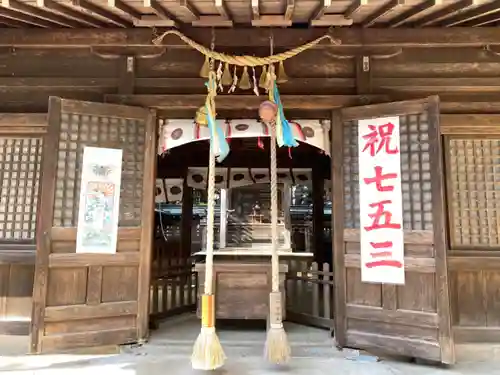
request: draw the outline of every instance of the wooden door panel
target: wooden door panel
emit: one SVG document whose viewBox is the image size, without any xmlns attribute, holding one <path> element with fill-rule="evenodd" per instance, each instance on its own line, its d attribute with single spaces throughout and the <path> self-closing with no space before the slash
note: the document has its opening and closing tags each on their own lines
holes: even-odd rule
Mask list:
<svg viewBox="0 0 500 375">
<path fill-rule="evenodd" d="M 48 352 L 79 347 L 129 343 L 145 338 L 147 334 L 147 325 L 151 248 L 153 229 L 154 192 L 150 184 L 154 181 L 155 153 L 155 113 L 148 110 L 140 108 L 49 98 L 49 129 L 43 156 L 42 200 L 39 219 L 31 346 L 32 352 Z M 85 146 L 123 149 L 123 156 L 117 254 L 76 254 L 77 226 L 83 152 Z"/>
<path fill-rule="evenodd" d="M 454 352 L 451 331 L 444 228 L 442 169 L 438 115 L 438 98 L 349 108 L 334 113 L 333 122 L 339 131 L 333 131 L 332 145 L 333 209 L 334 262 L 337 288 L 336 292 L 335 335 L 339 346 L 357 347 L 366 349 L 375 348 L 389 353 L 450 363 L 454 363 Z M 405 285 L 397 285 L 362 283 L 361 278 L 359 214 L 358 143 L 357 120 L 386 116 L 400 116 L 401 179 L 402 183 L 405 268 Z"/>
</svg>

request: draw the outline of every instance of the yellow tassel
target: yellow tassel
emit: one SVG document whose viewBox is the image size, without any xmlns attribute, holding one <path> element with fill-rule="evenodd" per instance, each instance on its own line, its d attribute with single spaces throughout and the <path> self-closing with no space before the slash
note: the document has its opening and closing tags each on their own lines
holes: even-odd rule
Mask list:
<svg viewBox="0 0 500 375">
<path fill-rule="evenodd" d="M 266 89 L 267 89 L 267 80 L 268 82 L 267 73 L 267 66 L 263 65 L 262 70 L 259 81 L 259 87 Z"/>
<path fill-rule="evenodd" d="M 228 86 L 232 84 L 232 80 L 230 70 L 229 64 L 227 63 L 226 62 L 225 66 L 221 81 L 224 86 Z"/>
<path fill-rule="evenodd" d="M 288 81 L 288 77 L 286 74 L 283 61 L 280 61 L 279 66 L 278 74 L 277 83 L 284 83 Z"/>
<path fill-rule="evenodd" d="M 250 78 L 248 73 L 248 69 L 245 65 L 240 81 L 239 86 L 239 88 L 243 90 L 247 90 L 251 88 Z"/>
<path fill-rule="evenodd" d="M 203 65 L 200 71 L 200 76 L 204 78 L 208 78 L 209 76 L 209 58 L 207 57 L 205 57 L 205 60 Z"/>
</svg>

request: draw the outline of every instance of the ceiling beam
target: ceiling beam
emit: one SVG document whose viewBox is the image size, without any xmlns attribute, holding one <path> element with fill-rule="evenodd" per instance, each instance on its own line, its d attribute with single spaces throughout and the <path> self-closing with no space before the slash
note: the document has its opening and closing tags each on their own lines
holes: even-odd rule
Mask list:
<svg viewBox="0 0 500 375">
<path fill-rule="evenodd" d="M 107 2 L 108 6 L 114 9 L 116 9 L 127 15 L 127 16 L 133 20 L 140 20 L 142 15 L 141 14 L 141 13 L 136 10 L 122 0 L 108 0 Z"/>
<path fill-rule="evenodd" d="M 220 16 L 228 20 L 231 20 L 232 18 L 230 13 L 225 2 L 225 0 L 215 0 L 215 6 Z"/>
<path fill-rule="evenodd" d="M 326 110 L 339 107 L 365 104 L 389 100 L 386 95 L 310 95 L 306 96 L 300 95 L 280 95 L 285 108 L 289 109 L 312 110 Z M 140 106 L 155 108 L 168 109 L 196 110 L 203 104 L 206 98 L 205 94 L 195 95 L 113 95 L 105 95 L 106 101 L 112 103 Z M 217 110 L 225 110 L 237 108 L 243 110 L 257 110 L 262 102 L 262 98 L 254 95 L 217 95 Z"/>
<path fill-rule="evenodd" d="M 94 14 L 99 16 L 111 22 L 117 26 L 121 27 L 125 27 L 125 28 L 134 26 L 130 22 L 105 9 L 101 7 L 96 5 L 88 0 L 72 0 L 72 5 L 76 7 L 80 8 L 90 13 L 90 14 Z"/>
<path fill-rule="evenodd" d="M 475 19 L 481 17 L 494 13 L 500 10 L 500 1 L 497 0 L 492 2 L 481 5 L 475 8 L 468 11 L 463 12 L 454 16 L 455 17 L 448 18 L 440 22 L 438 26 L 443 27 L 460 26 L 464 23 Z"/>
<path fill-rule="evenodd" d="M 368 48 L 388 47 L 401 48 L 456 47 L 484 47 L 484 45 L 500 45 L 500 28 L 456 28 L 428 28 L 418 29 L 402 28 L 397 30 L 382 28 L 363 29 L 353 28 L 341 28 L 335 29 L 330 33 L 341 41 L 341 45 L 335 46 L 327 41 L 322 42 L 314 48 L 334 49 L 340 52 L 346 48 L 362 46 Z M 151 29 L 77 29 L 23 30 L 11 29 L 3 30 L 0 34 L 0 46 L 9 46 L 40 48 L 87 48 L 91 46 L 103 46 L 130 47 L 153 46 Z M 217 48 L 267 48 L 269 44 L 269 30 L 249 28 L 220 29 L 217 33 Z M 276 48 L 288 49 L 297 47 L 324 35 L 329 32 L 330 28 L 319 28 L 293 29 L 275 29 L 273 33 Z M 211 40 L 211 34 L 205 30 L 193 27 L 185 27 L 182 31 L 188 37 L 205 46 L 210 46 Z M 173 48 L 188 49 L 189 47 L 175 35 L 167 35 L 163 41 L 163 45 Z"/>
<path fill-rule="evenodd" d="M 354 1 L 347 9 L 344 13 L 344 15 L 346 18 L 350 18 L 362 8 L 363 6 L 368 4 L 368 0 L 354 0 Z"/>
<path fill-rule="evenodd" d="M 172 14 L 167 10 L 156 0 L 143 0 L 143 6 L 146 8 L 150 9 L 161 19 L 165 21 L 170 21 L 172 22 L 172 26 L 176 26 L 176 25 L 178 21 L 174 15 Z"/>
<path fill-rule="evenodd" d="M 361 22 L 363 27 L 369 27 L 375 24 L 378 20 L 399 7 L 405 4 L 405 0 L 391 0 L 382 6 L 376 11 L 371 14 L 365 19 Z"/>
<path fill-rule="evenodd" d="M 468 8 L 477 4 L 479 0 L 460 0 L 443 8 L 438 11 L 432 13 L 417 20 L 410 25 L 413 27 L 421 27 L 428 26 L 434 24 L 443 19 L 451 17 L 455 15 L 460 14 Z"/>
<path fill-rule="evenodd" d="M 33 25 L 29 23 L 12 19 L 6 17 L 0 16 L 0 23 L 5 26 L 8 27 L 20 28 L 27 27 L 32 27 Z"/>
<path fill-rule="evenodd" d="M 325 14 L 327 9 L 331 6 L 331 0 L 322 0 L 322 1 L 316 8 L 313 12 L 310 18 L 310 21 L 318 20 L 322 18 Z"/>
<path fill-rule="evenodd" d="M 179 0 L 179 5 L 185 12 L 189 13 L 190 17 L 194 19 L 192 20 L 199 20 L 200 18 L 200 14 L 197 9 L 194 8 L 194 7 L 189 0 Z"/>
<path fill-rule="evenodd" d="M 285 20 L 290 21 L 293 19 L 293 15 L 295 8 L 295 0 L 286 0 L 286 5 L 285 9 L 284 18 Z"/>
<path fill-rule="evenodd" d="M 100 28 L 108 26 L 108 24 L 86 14 L 79 12 L 59 3 L 58 3 L 53 0 L 37 0 L 37 7 L 44 8 L 56 13 L 75 20 L 78 21 L 87 26 Z"/>
<path fill-rule="evenodd" d="M 497 22 L 500 22 L 500 8 L 499 11 L 495 13 L 491 13 L 481 17 L 475 18 L 472 20 L 462 24 L 461 25 L 468 27 L 477 27 L 490 25 Z"/>
<path fill-rule="evenodd" d="M 417 15 L 431 8 L 442 4 L 443 0 L 427 0 L 412 7 L 406 11 L 395 17 L 385 24 L 385 26 L 390 27 L 398 27 L 404 24 Z"/>
<path fill-rule="evenodd" d="M 260 18 L 260 13 L 259 4 L 259 0 L 251 0 L 252 19 L 255 20 L 261 19 Z"/>
<path fill-rule="evenodd" d="M 34 17 L 18 12 L 8 9 L 4 8 L 0 8 L 0 16 L 14 22 L 20 22 L 28 24 L 34 26 L 45 28 L 51 28 L 55 26 L 53 23 Z M 6 32 L 5 30 L 1 32 Z"/>
<path fill-rule="evenodd" d="M 25 14 L 29 16 L 35 17 L 52 23 L 60 26 L 74 28 L 84 27 L 81 23 L 66 18 L 49 12 L 27 4 L 23 2 L 16 0 L 2 0 L 2 6 L 6 8 L 14 10 Z"/>
</svg>

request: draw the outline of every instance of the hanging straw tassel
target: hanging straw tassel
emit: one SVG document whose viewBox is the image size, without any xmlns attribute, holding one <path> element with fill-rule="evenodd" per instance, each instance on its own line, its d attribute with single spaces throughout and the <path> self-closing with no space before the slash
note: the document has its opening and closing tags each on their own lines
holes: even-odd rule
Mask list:
<svg viewBox="0 0 500 375">
<path fill-rule="evenodd" d="M 271 123 L 270 158 L 271 200 L 271 213 L 272 245 L 271 268 L 272 276 L 272 288 L 269 299 L 270 314 L 269 317 L 269 324 L 265 346 L 265 356 L 270 363 L 277 364 L 286 364 L 290 359 L 291 355 L 291 351 L 286 333 L 283 326 L 282 317 L 282 298 L 279 286 L 279 268 L 278 245 L 278 185 L 277 181 L 276 130 L 276 122 Z"/>
<path fill-rule="evenodd" d="M 288 81 L 289 79 L 287 75 L 286 74 L 284 67 L 284 62 L 280 60 L 279 65 L 277 81 L 275 82 L 280 83 L 284 83 Z"/>
<path fill-rule="evenodd" d="M 240 80 L 239 87 L 239 88 L 243 90 L 247 90 L 251 88 L 250 77 L 248 72 L 248 68 L 245 66 Z"/>
<path fill-rule="evenodd" d="M 224 86 L 228 86 L 232 84 L 232 79 L 230 71 L 230 67 L 228 63 L 226 63 L 224 69 L 224 71 L 222 77 L 222 83 Z"/>
<path fill-rule="evenodd" d="M 267 71 L 267 67 L 265 64 L 262 68 L 262 70 L 259 81 L 259 87 L 264 88 L 262 89 L 267 89 L 267 82 L 268 80 L 267 75 L 268 77 Z"/>
<path fill-rule="evenodd" d="M 214 370 L 223 366 L 225 362 L 226 358 L 225 354 L 215 330 L 215 314 L 214 295 L 212 290 L 213 282 L 213 256 L 214 234 L 215 183 L 215 153 L 210 146 L 208 182 L 207 217 L 207 239 L 204 292 L 202 296 L 202 326 L 201 331 L 194 345 L 191 359 L 192 363 L 192 368 L 198 370 Z"/>
<path fill-rule="evenodd" d="M 208 78 L 210 69 L 209 59 L 206 55 L 204 63 L 200 71 L 200 76 L 204 78 Z"/>
</svg>

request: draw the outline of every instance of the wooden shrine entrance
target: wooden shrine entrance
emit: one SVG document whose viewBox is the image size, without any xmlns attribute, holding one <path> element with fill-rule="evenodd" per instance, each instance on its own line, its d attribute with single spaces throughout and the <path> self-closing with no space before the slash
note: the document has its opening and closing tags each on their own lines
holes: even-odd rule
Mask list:
<svg viewBox="0 0 500 375">
<path fill-rule="evenodd" d="M 337 346 L 380 350 L 390 353 L 450 363 L 454 363 L 454 346 L 451 334 L 444 227 L 442 161 L 439 127 L 439 107 L 437 98 L 382 104 L 334 110 L 332 118 L 332 222 L 334 283 L 335 293 L 324 293 L 321 308 L 312 307 L 313 315 L 321 311 L 324 316 L 319 325 L 334 328 Z M 158 305 L 158 297 L 151 293 L 151 280 L 155 165 L 156 155 L 156 111 L 142 108 L 50 98 L 48 137 L 44 145 L 42 191 L 37 240 L 37 252 L 33 306 L 31 350 L 38 353 L 82 347 L 136 342 L 147 339 L 150 306 Z M 357 143 L 356 120 L 390 115 L 401 117 L 401 137 L 405 238 L 406 286 L 363 284 L 360 279 L 359 224 L 357 178 Z M 124 149 L 118 251 L 111 255 L 75 254 L 75 246 L 81 165 L 84 145 Z M 317 265 L 316 284 L 332 284 L 324 277 L 322 265 Z M 321 317 L 298 312 L 295 319 L 309 322 Z M 292 274 L 290 280 L 301 280 L 307 273 Z M 313 295 L 320 293 L 320 288 L 313 288 Z M 178 274 L 174 279 L 181 280 L 184 276 Z"/>
</svg>

